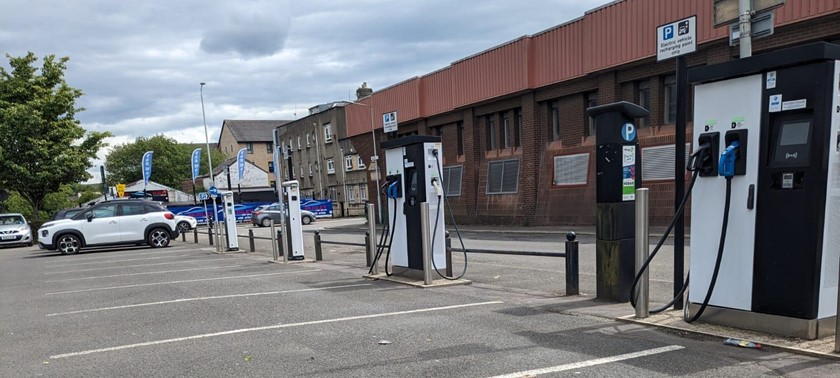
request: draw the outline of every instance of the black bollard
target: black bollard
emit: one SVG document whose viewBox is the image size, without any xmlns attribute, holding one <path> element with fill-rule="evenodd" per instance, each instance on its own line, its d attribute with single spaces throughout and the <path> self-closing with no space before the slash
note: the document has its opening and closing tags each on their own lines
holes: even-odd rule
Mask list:
<svg viewBox="0 0 840 378">
<path fill-rule="evenodd" d="M 365 247 L 366 263 L 366 267 L 370 267 L 372 263 L 372 260 L 371 262 L 372 257 L 369 252 L 370 250 L 370 232 L 366 230 L 365 235 Z"/>
<path fill-rule="evenodd" d="M 578 241 L 576 241 L 576 235 L 573 231 L 566 234 L 567 241 L 565 243 L 565 266 L 566 288 L 566 295 L 579 295 L 579 270 L 578 256 L 579 248 Z"/>
<path fill-rule="evenodd" d="M 213 229 L 211 228 L 208 229 L 209 245 L 214 245 L 213 234 Z"/>
<path fill-rule="evenodd" d="M 255 252 L 255 242 L 254 238 L 253 229 L 250 229 L 248 230 L 249 234 L 248 239 L 249 237 L 249 242 L 250 252 Z"/>
<path fill-rule="evenodd" d="M 194 243 L 196 243 L 196 245 L 199 241 L 198 232 L 198 228 L 196 227 L 197 228 L 193 228 L 194 238 Z"/>
<path fill-rule="evenodd" d="M 315 233 L 314 237 L 315 251 L 315 256 L 316 261 L 321 261 L 322 259 L 322 252 L 321 239 L 319 231 L 316 230 Z"/>
<path fill-rule="evenodd" d="M 446 276 L 452 277 L 453 273 L 452 264 L 452 254 L 451 239 L 449 231 L 445 231 L 445 247 L 446 271 Z"/>
</svg>

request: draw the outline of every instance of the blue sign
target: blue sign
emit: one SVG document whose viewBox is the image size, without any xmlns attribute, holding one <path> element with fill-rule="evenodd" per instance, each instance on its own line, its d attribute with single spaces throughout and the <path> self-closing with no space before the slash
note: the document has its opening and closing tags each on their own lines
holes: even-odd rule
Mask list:
<svg viewBox="0 0 840 378">
<path fill-rule="evenodd" d="M 672 25 L 667 25 L 663 30 L 663 40 L 668 40 L 673 38 L 674 36 L 674 26 Z"/>
<path fill-rule="evenodd" d="M 148 185 L 150 178 L 152 167 L 152 161 L 153 151 L 148 151 L 143 155 L 142 162 L 142 167 L 144 182 L 145 185 Z"/>
<path fill-rule="evenodd" d="M 209 194 L 212 196 L 218 196 L 218 190 L 215 186 L 211 186 L 208 190 Z"/>
<path fill-rule="evenodd" d="M 191 160 L 192 164 L 192 179 L 193 183 L 195 183 L 195 179 L 199 174 L 200 158 L 201 154 L 201 148 L 198 148 L 193 151 Z"/>
<path fill-rule="evenodd" d="M 631 123 L 630 124 L 629 122 L 624 124 L 621 130 L 621 133 L 622 137 L 625 141 L 630 142 L 634 141 L 636 137 L 636 130 L 635 126 Z"/>
<path fill-rule="evenodd" d="M 315 199 L 302 199 L 300 206 L 302 210 L 306 210 L 311 212 L 315 214 L 318 218 L 325 217 L 333 217 L 333 205 L 332 200 L 328 199 L 319 200 Z"/>
<path fill-rule="evenodd" d="M 198 199 L 202 201 L 204 201 L 208 199 L 208 193 L 206 192 L 199 192 L 198 195 Z"/>
<path fill-rule="evenodd" d="M 238 153 L 237 157 L 238 167 L 238 181 L 241 182 L 242 180 L 243 175 L 245 167 L 245 156 L 247 152 L 247 148 L 242 148 Z"/>
</svg>

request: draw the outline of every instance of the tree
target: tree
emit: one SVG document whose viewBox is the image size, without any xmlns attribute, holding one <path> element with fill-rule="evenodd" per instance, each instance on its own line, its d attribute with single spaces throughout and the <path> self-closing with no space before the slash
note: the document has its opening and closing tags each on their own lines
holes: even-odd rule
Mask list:
<svg viewBox="0 0 840 378">
<path fill-rule="evenodd" d="M 191 154 L 195 147 L 187 144 L 179 144 L 174 139 L 161 135 L 150 137 L 139 137 L 132 143 L 128 143 L 115 146 L 106 157 L 105 166 L 108 172 L 107 181 L 110 186 L 119 183 L 131 183 L 142 179 L 141 158 L 146 151 L 153 151 L 151 180 L 173 188 L 180 188 L 183 181 L 191 179 Z M 224 158 L 223 153 L 216 149 L 211 149 L 211 157 L 214 162 L 221 162 Z M 200 167 L 200 173 L 207 173 L 206 148 L 202 148 L 202 157 Z"/>
<path fill-rule="evenodd" d="M 62 185 L 81 182 L 91 178 L 87 171 L 100 148 L 106 145 L 102 140 L 112 134 L 108 132 L 87 132 L 74 116 L 85 109 L 75 107 L 75 100 L 84 95 L 82 91 L 68 85 L 63 78 L 69 57 L 57 59 L 52 55 L 46 56 L 40 69 L 34 66 L 38 59 L 31 51 L 24 57 L 13 57 L 7 54 L 12 72 L 0 67 L 0 173 L 0 187 L 20 194 L 33 207 L 33 213 L 36 217 L 44 210 L 47 194 L 58 192 Z"/>
</svg>

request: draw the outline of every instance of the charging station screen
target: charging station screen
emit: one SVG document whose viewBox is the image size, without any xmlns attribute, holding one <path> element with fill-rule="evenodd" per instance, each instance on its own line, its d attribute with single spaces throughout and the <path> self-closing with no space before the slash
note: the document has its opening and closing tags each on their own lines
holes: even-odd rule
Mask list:
<svg viewBox="0 0 840 378">
<path fill-rule="evenodd" d="M 797 121 L 797 122 L 786 123 L 782 125 L 781 134 L 779 144 L 781 146 L 800 145 L 807 144 L 810 128 L 810 122 Z"/>
</svg>

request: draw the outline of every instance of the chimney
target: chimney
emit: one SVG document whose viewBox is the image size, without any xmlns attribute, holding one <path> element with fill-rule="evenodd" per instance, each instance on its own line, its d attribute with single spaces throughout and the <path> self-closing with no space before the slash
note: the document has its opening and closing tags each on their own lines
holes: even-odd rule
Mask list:
<svg viewBox="0 0 840 378">
<path fill-rule="evenodd" d="M 358 100 L 371 95 L 373 93 L 373 89 L 367 87 L 367 86 L 366 82 L 364 82 L 361 87 L 360 87 L 356 90 L 357 100 Z"/>
</svg>

